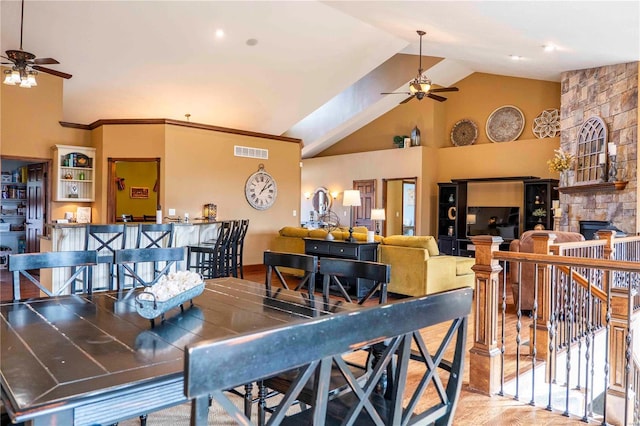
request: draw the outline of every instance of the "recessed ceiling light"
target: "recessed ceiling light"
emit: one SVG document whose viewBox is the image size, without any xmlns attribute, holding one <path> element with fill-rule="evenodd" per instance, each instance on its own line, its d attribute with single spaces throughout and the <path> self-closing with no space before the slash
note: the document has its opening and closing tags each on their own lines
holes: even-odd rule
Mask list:
<svg viewBox="0 0 640 426">
<path fill-rule="evenodd" d="M 551 44 L 542 45 L 545 52 L 551 52 L 556 50 L 558 48 L 555 45 Z"/>
<path fill-rule="evenodd" d="M 518 55 L 512 55 L 514 54 L 510 55 L 510 58 L 515 61 L 518 61 L 524 59 L 523 57 Z"/>
<path fill-rule="evenodd" d="M 215 33 L 215 36 L 218 38 L 223 38 L 225 34 L 223 29 L 217 29 Z"/>
</svg>

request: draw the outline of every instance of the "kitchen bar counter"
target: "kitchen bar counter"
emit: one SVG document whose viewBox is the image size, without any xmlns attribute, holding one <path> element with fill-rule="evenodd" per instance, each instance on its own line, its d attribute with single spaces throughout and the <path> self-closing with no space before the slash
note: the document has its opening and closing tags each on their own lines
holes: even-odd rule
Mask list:
<svg viewBox="0 0 640 426">
<path fill-rule="evenodd" d="M 40 238 L 40 252 L 85 250 L 85 232 L 87 224 L 69 223 L 54 223 L 45 225 L 48 229 L 48 237 Z M 199 244 L 205 241 L 210 241 L 216 237 L 219 222 L 194 221 L 187 223 L 174 222 L 175 226 L 174 237 L 172 247 L 184 247 Z M 59 283 L 63 283 L 71 274 L 70 268 L 61 268 L 54 270 L 42 270 L 41 283 L 51 290 L 57 291 Z M 125 248 L 135 248 L 138 234 L 138 225 L 150 224 L 154 222 L 124 222 L 126 232 Z M 100 281 L 102 274 L 107 274 L 106 265 L 100 265 L 94 268 L 94 280 Z M 180 264 L 178 269 L 186 269 L 186 264 Z"/>
</svg>

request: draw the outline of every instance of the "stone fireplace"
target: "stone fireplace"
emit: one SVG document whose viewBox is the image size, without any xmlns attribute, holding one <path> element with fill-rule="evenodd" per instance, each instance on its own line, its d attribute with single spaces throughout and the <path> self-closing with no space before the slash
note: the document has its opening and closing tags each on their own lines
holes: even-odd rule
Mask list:
<svg viewBox="0 0 640 426">
<path fill-rule="evenodd" d="M 608 131 L 608 142 L 616 143 L 617 151 L 618 180 L 629 182 L 624 189 L 619 190 L 612 187 L 593 190 L 575 190 L 560 194 L 560 204 L 564 212 L 560 225 L 562 230 L 579 232 L 579 221 L 592 220 L 610 221 L 615 226 L 630 235 L 636 234 L 638 227 L 636 217 L 638 200 L 637 185 L 638 88 L 638 62 L 633 62 L 596 68 L 564 72 L 561 78 L 561 148 L 571 153 L 576 153 L 577 135 L 582 125 L 589 117 L 598 116 L 606 123 Z"/>
</svg>

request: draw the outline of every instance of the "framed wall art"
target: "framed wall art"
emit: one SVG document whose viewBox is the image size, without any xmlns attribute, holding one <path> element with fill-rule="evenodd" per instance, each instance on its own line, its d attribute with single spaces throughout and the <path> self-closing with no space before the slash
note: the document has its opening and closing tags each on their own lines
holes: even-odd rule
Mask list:
<svg viewBox="0 0 640 426">
<path fill-rule="evenodd" d="M 149 197 L 149 188 L 147 187 L 131 187 L 130 190 L 130 198 L 135 199 L 148 199 Z"/>
</svg>

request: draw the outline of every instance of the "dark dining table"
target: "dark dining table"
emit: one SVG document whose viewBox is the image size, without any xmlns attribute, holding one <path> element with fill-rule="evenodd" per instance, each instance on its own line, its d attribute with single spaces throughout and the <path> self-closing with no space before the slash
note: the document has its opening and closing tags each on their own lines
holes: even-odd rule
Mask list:
<svg viewBox="0 0 640 426">
<path fill-rule="evenodd" d="M 360 308 L 352 304 L 337 302 L 324 303 L 321 297 L 311 301 L 304 293 L 275 288 L 270 294 L 263 284 L 236 278 L 218 278 L 206 281 L 203 293 L 184 305 L 185 309 L 175 308 L 167 313 L 164 321 L 155 320 L 155 326 L 136 312 L 134 292 L 107 292 L 25 300 L 0 304 L 0 388 L 2 401 L 12 420 L 37 425 L 73 425 L 110 424 L 187 402 L 184 392 L 183 372 L 184 366 L 183 353 L 185 345 L 206 339 L 223 338 L 247 332 L 258 332 L 275 327 L 287 327 L 311 318 Z M 227 367 L 242 369 L 243 365 L 230 365 Z"/>
</svg>

